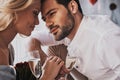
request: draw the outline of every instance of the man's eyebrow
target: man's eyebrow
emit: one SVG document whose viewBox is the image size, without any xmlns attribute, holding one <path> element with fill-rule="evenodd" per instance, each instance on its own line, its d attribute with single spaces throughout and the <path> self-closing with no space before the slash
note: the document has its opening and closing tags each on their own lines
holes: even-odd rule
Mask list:
<svg viewBox="0 0 120 80">
<path fill-rule="evenodd" d="M 58 9 L 56 8 L 49 10 L 45 15 L 44 17 L 43 15 L 42 18 L 44 21 L 45 17 L 46 16 L 51 12 L 52 11 Z"/>
</svg>

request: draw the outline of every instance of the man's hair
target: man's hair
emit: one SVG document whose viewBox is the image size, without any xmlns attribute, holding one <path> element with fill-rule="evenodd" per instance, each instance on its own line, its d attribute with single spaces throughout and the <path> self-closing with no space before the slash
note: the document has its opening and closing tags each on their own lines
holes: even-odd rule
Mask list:
<svg viewBox="0 0 120 80">
<path fill-rule="evenodd" d="M 57 0 L 55 1 L 59 4 L 61 4 L 67 8 L 68 8 L 68 5 L 71 0 Z M 78 7 L 79 11 L 83 14 L 80 4 L 79 0 L 75 0 L 78 5 Z M 43 3 L 47 0 L 41 0 L 41 3 Z"/>
</svg>

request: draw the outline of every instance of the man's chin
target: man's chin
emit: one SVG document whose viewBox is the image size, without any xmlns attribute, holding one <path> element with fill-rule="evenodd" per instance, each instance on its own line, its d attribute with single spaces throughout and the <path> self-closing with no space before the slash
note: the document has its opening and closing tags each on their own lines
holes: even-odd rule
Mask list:
<svg viewBox="0 0 120 80">
<path fill-rule="evenodd" d="M 58 41 L 59 41 L 65 38 L 66 37 L 56 37 L 55 35 L 55 40 Z"/>
<path fill-rule="evenodd" d="M 59 39 L 61 38 L 55 36 L 55 40 L 58 41 L 62 40 L 63 39 Z"/>
</svg>

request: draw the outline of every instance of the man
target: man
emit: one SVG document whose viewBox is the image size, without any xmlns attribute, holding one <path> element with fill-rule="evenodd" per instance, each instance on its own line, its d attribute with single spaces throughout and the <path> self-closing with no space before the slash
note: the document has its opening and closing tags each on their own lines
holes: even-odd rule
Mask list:
<svg viewBox="0 0 120 80">
<path fill-rule="evenodd" d="M 70 56 L 76 57 L 77 61 L 76 59 L 75 67 L 77 70 L 88 77 L 89 79 L 94 80 L 119 80 L 120 78 L 120 49 L 119 51 L 120 45 L 120 28 L 117 26 L 112 22 L 111 22 L 109 18 L 105 16 L 83 16 L 82 11 L 81 13 L 78 9 L 78 5 L 77 0 L 41 0 L 41 4 L 42 6 L 41 8 L 42 18 L 46 23 L 46 24 L 50 30 L 50 34 L 51 32 L 54 36 L 55 40 L 60 41 L 59 43 L 66 42 L 68 47 L 68 52 Z M 58 43 L 54 41 L 53 39 L 53 43 Z"/>
</svg>

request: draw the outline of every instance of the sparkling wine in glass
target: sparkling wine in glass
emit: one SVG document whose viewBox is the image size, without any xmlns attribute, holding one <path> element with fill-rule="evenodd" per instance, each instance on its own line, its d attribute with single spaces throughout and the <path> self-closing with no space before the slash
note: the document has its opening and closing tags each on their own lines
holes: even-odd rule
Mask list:
<svg viewBox="0 0 120 80">
<path fill-rule="evenodd" d="M 72 70 L 74 65 L 76 61 L 76 57 L 74 57 L 67 55 L 66 58 L 66 64 L 65 64 L 67 69 L 70 71 Z"/>
<path fill-rule="evenodd" d="M 31 51 L 27 54 L 29 54 L 29 58 L 28 61 L 31 71 L 36 78 L 39 78 L 41 76 L 42 72 L 40 58 L 39 51 L 37 50 L 33 50 L 35 51 Z"/>
<path fill-rule="evenodd" d="M 76 57 L 70 56 L 68 55 L 70 54 L 67 54 L 66 59 L 65 65 L 68 70 L 71 71 L 73 68 L 76 61 Z M 67 78 L 68 74 L 65 75 L 65 80 L 67 80 Z"/>
</svg>

